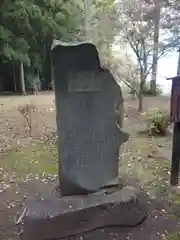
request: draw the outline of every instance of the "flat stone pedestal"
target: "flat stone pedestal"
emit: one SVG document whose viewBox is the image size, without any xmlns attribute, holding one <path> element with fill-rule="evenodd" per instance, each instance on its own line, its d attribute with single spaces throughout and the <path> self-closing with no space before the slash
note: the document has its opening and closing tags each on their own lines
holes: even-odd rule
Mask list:
<svg viewBox="0 0 180 240">
<path fill-rule="evenodd" d="M 135 226 L 143 222 L 147 215 L 147 206 L 143 193 L 134 188 L 129 186 L 121 188 L 123 189 L 108 194 L 103 191 L 101 191 L 95 194 L 63 197 L 59 199 L 55 198 L 50 199 L 46 199 L 42 201 L 30 203 L 25 216 L 24 217 L 24 232 L 22 236 L 22 240 L 55 240 L 86 232 L 99 228 L 109 226 Z"/>
</svg>

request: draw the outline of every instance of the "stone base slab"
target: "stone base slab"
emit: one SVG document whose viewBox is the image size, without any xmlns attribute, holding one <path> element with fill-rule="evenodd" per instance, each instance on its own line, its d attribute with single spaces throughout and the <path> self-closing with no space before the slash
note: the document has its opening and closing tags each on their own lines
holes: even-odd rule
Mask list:
<svg viewBox="0 0 180 240">
<path fill-rule="evenodd" d="M 55 240 L 90 231 L 100 228 L 110 226 L 124 226 L 133 227 L 143 222 L 147 215 L 147 203 L 142 192 L 132 187 L 127 186 L 110 194 L 101 191 L 95 194 L 63 197 L 59 199 L 57 198 L 47 199 L 29 203 L 24 219 L 24 232 L 22 236 L 22 240 Z"/>
</svg>

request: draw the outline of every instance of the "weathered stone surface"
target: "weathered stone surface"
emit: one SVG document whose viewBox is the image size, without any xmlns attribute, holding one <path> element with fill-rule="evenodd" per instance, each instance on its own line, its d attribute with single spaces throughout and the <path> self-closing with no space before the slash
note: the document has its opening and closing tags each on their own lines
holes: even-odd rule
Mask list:
<svg viewBox="0 0 180 240">
<path fill-rule="evenodd" d="M 147 210 L 145 202 L 141 192 L 132 187 L 124 187 L 122 189 L 107 195 L 102 192 L 95 194 L 80 196 L 69 196 L 58 199 L 52 199 L 44 200 L 40 202 L 36 202 L 29 204 L 27 212 L 24 221 L 24 233 L 22 236 L 22 240 L 52 240 L 59 239 L 73 235 L 80 234 L 84 232 L 93 230 L 97 228 L 109 226 L 134 226 L 142 222 L 147 215 Z"/>
<path fill-rule="evenodd" d="M 116 82 L 110 72 L 101 68 L 98 54 L 95 45 L 88 43 L 84 43 L 70 46 L 60 44 L 52 50 L 52 58 L 55 76 L 55 91 L 56 101 L 57 123 L 59 138 L 60 174 L 60 189 L 62 195 L 83 194 L 94 192 L 114 181 L 118 175 L 118 166 L 119 148 L 128 138 L 128 134 L 126 134 L 118 127 L 117 122 L 121 122 L 117 117 L 117 107 L 122 107 L 122 96 L 120 87 Z"/>
</svg>

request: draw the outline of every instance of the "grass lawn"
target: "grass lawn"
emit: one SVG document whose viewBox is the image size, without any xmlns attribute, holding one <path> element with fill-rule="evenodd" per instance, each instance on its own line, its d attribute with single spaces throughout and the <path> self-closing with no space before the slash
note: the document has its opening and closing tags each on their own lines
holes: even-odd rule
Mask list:
<svg viewBox="0 0 180 240">
<path fill-rule="evenodd" d="M 39 143 L 32 143 L 27 146 L 23 148 L 16 149 L 7 155 L 1 156 L 0 160 L 1 172 L 4 173 L 11 175 L 14 173 L 17 179 L 18 178 L 24 178 L 28 175 L 30 174 L 35 176 L 36 175 L 57 174 L 58 172 L 58 167 L 57 148 L 56 144 L 52 143 L 53 144 L 41 143 L 37 142 Z M 2 181 L 3 175 L 4 174 L 0 175 L 0 181 Z"/>
<path fill-rule="evenodd" d="M 15 227 L 16 214 L 22 212 L 23 207 L 26 206 L 29 199 L 43 198 L 52 194 L 52 190 L 57 182 L 58 170 L 57 144 L 53 141 L 47 141 L 43 142 L 30 140 L 25 137 L 25 123 L 23 118 L 15 109 L 15 105 L 24 104 L 26 101 L 32 101 L 38 105 L 42 114 L 37 113 L 33 120 L 34 127 L 33 134 L 40 139 L 45 135 L 48 140 L 52 133 L 52 129 L 56 129 L 55 116 L 55 111 L 49 111 L 54 105 L 54 95 L 45 95 L 31 96 L 30 100 L 26 97 L 6 98 L 0 99 L 4 106 L 0 112 L 0 136 L 4 136 L 5 145 L 10 145 L 11 151 L 0 153 L 0 239 L 4 240 L 8 239 L 19 240 L 19 236 Z M 170 167 L 170 159 L 162 155 L 157 148 L 158 144 L 172 140 L 167 138 L 155 139 L 137 134 L 137 125 L 141 125 L 141 121 L 136 119 L 136 111 L 133 112 L 134 116 L 127 119 L 124 123 L 124 129 L 130 134 L 131 138 L 122 148 L 120 162 L 120 177 L 124 183 L 136 185 L 148 194 L 150 199 L 155 202 L 160 202 L 160 206 L 154 203 L 152 211 L 145 227 L 141 226 L 139 230 L 132 230 L 132 233 L 127 230 L 127 234 L 121 237 L 122 232 L 117 233 L 117 237 L 107 238 L 108 240 L 125 239 L 129 239 L 134 240 L 138 239 L 169 240 L 180 240 L 179 228 L 180 216 L 180 194 L 176 191 L 169 189 Z M 145 106 L 150 107 L 167 107 L 166 99 L 153 98 L 145 100 Z M 126 113 L 131 113 L 136 106 L 134 101 L 126 100 Z M 101 239 L 106 240 L 106 234 L 103 238 L 103 232 L 99 232 Z M 17 146 L 16 141 L 22 143 Z M 138 236 L 142 233 L 143 238 Z M 92 238 L 83 238 L 88 240 Z"/>
<path fill-rule="evenodd" d="M 169 235 L 167 239 L 168 240 L 180 240 L 180 232 L 177 232 L 169 234 Z"/>
</svg>

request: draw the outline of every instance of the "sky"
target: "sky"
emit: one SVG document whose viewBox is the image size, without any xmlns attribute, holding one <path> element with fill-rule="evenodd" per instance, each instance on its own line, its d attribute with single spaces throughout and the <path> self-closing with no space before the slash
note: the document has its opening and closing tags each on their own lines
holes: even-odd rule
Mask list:
<svg viewBox="0 0 180 240">
<path fill-rule="evenodd" d="M 176 76 L 177 70 L 178 56 L 178 52 L 173 52 L 175 53 L 169 54 L 169 56 L 162 57 L 158 62 L 158 68 L 157 79 L 157 83 L 162 86 L 163 91 L 165 94 L 170 93 L 171 89 L 171 80 L 166 80 L 166 77 L 171 77 Z"/>
<path fill-rule="evenodd" d="M 162 90 L 164 94 L 170 94 L 171 90 L 171 80 L 166 80 L 166 78 L 176 76 L 177 70 L 178 56 L 178 52 L 175 52 L 171 53 L 167 54 L 169 55 L 164 56 L 158 60 L 158 65 L 157 80 L 157 84 L 160 85 Z M 115 54 L 121 51 L 120 49 L 119 51 L 119 46 L 117 45 L 113 45 L 113 51 Z M 130 52 L 128 50 L 128 55 L 129 53 L 132 55 Z"/>
</svg>

